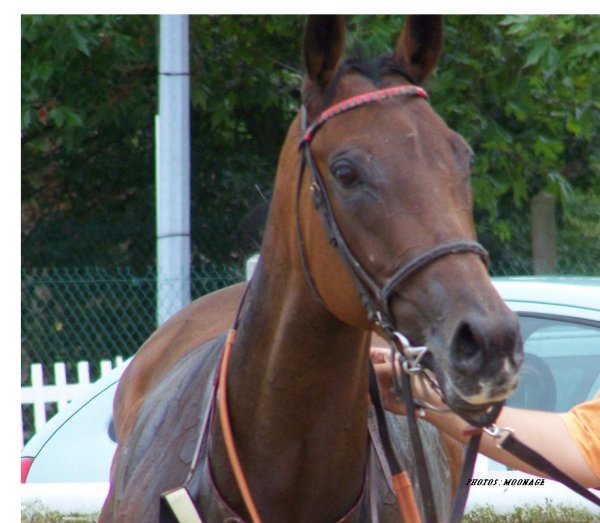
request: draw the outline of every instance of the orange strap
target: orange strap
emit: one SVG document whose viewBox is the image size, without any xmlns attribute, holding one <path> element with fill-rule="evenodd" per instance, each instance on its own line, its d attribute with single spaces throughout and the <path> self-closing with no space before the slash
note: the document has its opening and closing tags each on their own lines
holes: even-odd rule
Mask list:
<svg viewBox="0 0 600 523">
<path fill-rule="evenodd" d="M 235 341 L 236 333 L 236 329 L 231 329 L 228 334 L 226 339 L 220 371 L 218 390 L 218 408 L 224 440 L 228 456 L 238 487 L 240 491 L 246 507 L 253 523 L 262 523 L 252 497 L 244 474 L 241 465 L 235 444 L 228 411 L 227 390 L 227 372 L 232 348 Z"/>
<path fill-rule="evenodd" d="M 421 519 L 414 495 L 411 481 L 406 471 L 404 471 L 391 477 L 395 489 L 398 502 L 402 515 L 403 521 L 414 523 L 421 523 Z"/>
</svg>

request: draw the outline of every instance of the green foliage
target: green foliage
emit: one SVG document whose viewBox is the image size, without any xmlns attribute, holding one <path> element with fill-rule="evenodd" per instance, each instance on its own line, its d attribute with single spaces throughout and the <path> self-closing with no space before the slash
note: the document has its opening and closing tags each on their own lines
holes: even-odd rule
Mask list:
<svg viewBox="0 0 600 523">
<path fill-rule="evenodd" d="M 80 264 L 145 266 L 154 256 L 154 139 L 153 122 L 157 101 L 157 17 L 143 16 L 22 16 L 22 138 L 23 262 L 30 266 Z M 577 213 L 600 188 L 600 102 L 598 77 L 600 70 L 600 24 L 597 16 L 524 16 L 447 16 L 444 55 L 428 87 L 433 105 L 450 125 L 467 139 L 478 155 L 472 178 L 479 234 L 496 259 L 529 256 L 529 233 L 524 228 L 530 198 L 542 189 L 557 195 L 561 205 L 560 224 L 573 230 L 572 237 L 594 237 L 597 216 Z M 251 210 L 265 205 L 258 189 L 268 196 L 285 133 L 298 108 L 301 79 L 300 40 L 305 17 L 291 16 L 194 16 L 190 17 L 192 122 L 192 229 L 195 263 L 234 262 L 256 247 L 257 240 L 243 241 L 240 224 Z M 403 23 L 402 16 L 349 16 L 349 46 L 360 45 L 375 55 L 391 49 Z"/>
<path fill-rule="evenodd" d="M 596 144 L 600 136 L 599 95 L 597 77 L 600 70 L 600 24 L 596 16 L 451 16 L 447 22 L 446 52 L 432 82 L 433 103 L 450 125 L 468 139 L 478 156 L 473 175 L 473 185 L 478 227 L 485 244 L 491 246 L 494 259 L 505 257 L 508 245 L 525 257 L 529 248 L 529 234 L 521 234 L 520 223 L 527 220 L 529 199 L 542 189 L 557 196 L 564 210 L 577 208 L 572 203 L 581 199 L 574 189 L 599 192 L 600 174 Z M 592 221 L 579 222 L 579 234 L 593 225 Z"/>
<path fill-rule="evenodd" d="M 245 238 L 240 226 L 251 210 L 265 206 L 261 192 L 268 195 L 273 182 L 279 153 L 288 127 L 298 108 L 301 79 L 300 42 L 304 19 L 296 16 L 202 16 L 191 18 L 191 59 L 194 71 L 191 88 L 193 105 L 192 120 L 192 230 L 194 259 L 201 264 L 220 262 L 238 263 L 241 256 L 257 250 L 260 241 L 257 237 Z"/>
<path fill-rule="evenodd" d="M 23 16 L 22 21 L 22 177 L 24 265 L 57 266 L 85 264 L 146 266 L 154 257 L 154 115 L 157 103 L 156 82 L 157 16 Z M 256 185 L 268 194 L 284 134 L 297 106 L 300 81 L 300 42 L 303 20 L 299 17 L 231 17 L 191 16 L 192 110 L 192 229 L 198 262 L 236 260 L 241 250 L 231 238 L 238 235 L 239 224 L 251 208 L 263 202 Z"/>
<path fill-rule="evenodd" d="M 56 252 L 48 251 L 48 239 L 69 237 L 84 252 L 89 251 L 99 263 L 114 259 L 132 263 L 125 246 L 135 234 L 117 234 L 107 243 L 106 229 L 118 228 L 123 223 L 134 223 L 137 229 L 151 230 L 153 219 L 152 177 L 153 161 L 153 118 L 156 94 L 155 77 L 155 17 L 121 16 L 23 16 L 21 20 L 22 36 L 22 229 L 25 264 L 43 265 L 68 263 L 73 254 L 72 248 L 56 243 Z"/>
</svg>

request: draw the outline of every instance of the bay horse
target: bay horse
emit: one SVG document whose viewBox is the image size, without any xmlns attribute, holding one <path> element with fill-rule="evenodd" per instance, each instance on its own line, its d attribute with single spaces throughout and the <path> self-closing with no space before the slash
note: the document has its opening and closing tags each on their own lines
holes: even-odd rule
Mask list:
<svg viewBox="0 0 600 523">
<path fill-rule="evenodd" d="M 343 17 L 308 18 L 303 45 L 305 77 L 302 89 L 304 109 L 292 122 L 281 153 L 259 264 L 236 314 L 236 338 L 228 337 L 226 358 L 222 357 L 225 335 L 220 335 L 195 348 L 181 350 L 157 384 L 145 389 L 131 417 L 122 426 L 120 443 L 111 472 L 111 487 L 100 517 L 100 522 L 161 522 L 160 495 L 184 484 L 204 521 L 260 521 L 270 522 L 397 521 L 401 518 L 383 466 L 369 442 L 368 349 L 372 330 L 388 338 L 399 332 L 414 345 L 426 345 L 433 357 L 433 369 L 446 403 L 462 416 L 476 420 L 513 391 L 523 352 L 516 319 L 492 287 L 484 262 L 485 252 L 475 241 L 469 178 L 472 150 L 434 112 L 421 85 L 431 73 L 441 52 L 443 27 L 441 17 L 409 17 L 391 55 L 373 60 L 342 60 L 345 36 Z M 434 428 L 424 422 L 421 426 L 440 521 L 448 518 L 453 476 L 447 445 Z M 393 442 L 407 470 L 414 472 L 416 465 L 407 440 L 404 418 L 391 416 Z M 232 460 L 223 425 L 229 420 L 239 461 Z M 255 509 L 249 503 L 235 471 L 242 468 Z M 219 395 L 219 412 L 213 407 Z"/>
</svg>

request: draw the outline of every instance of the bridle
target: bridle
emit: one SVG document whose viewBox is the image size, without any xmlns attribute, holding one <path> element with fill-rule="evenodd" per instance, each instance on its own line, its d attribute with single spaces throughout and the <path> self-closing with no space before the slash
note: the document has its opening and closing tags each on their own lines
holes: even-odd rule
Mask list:
<svg viewBox="0 0 600 523">
<path fill-rule="evenodd" d="M 308 166 L 312 176 L 311 186 L 314 204 L 320 215 L 331 244 L 337 248 L 347 268 L 354 279 L 361 299 L 367 311 L 369 321 L 380 327 L 389 338 L 394 338 L 397 331 L 390 309 L 390 298 L 395 289 L 404 284 L 411 277 L 436 260 L 451 254 L 476 253 L 487 266 L 488 254 L 485 248 L 474 240 L 456 239 L 441 243 L 415 257 L 405 264 L 399 266 L 383 285 L 379 285 L 358 260 L 347 243 L 337 222 L 331 201 L 322 176 L 315 161 L 310 147 L 316 133 L 325 123 L 340 114 L 367 104 L 399 96 L 416 96 L 427 99 L 427 93 L 423 88 L 413 85 L 402 85 L 374 91 L 350 98 L 334 105 L 320 114 L 313 124 L 308 125 L 306 107 L 302 108 L 302 124 L 303 135 L 299 145 L 302 157 L 297 189 L 297 202 L 300 194 L 305 166 Z M 300 255 L 306 278 L 314 294 L 323 302 L 319 295 L 307 265 L 303 240 L 299 233 Z M 296 216 L 299 221 L 299 208 L 296 207 Z"/>
<path fill-rule="evenodd" d="M 302 137 L 299 145 L 301 154 L 300 171 L 297 181 L 296 194 L 296 222 L 298 245 L 301 264 L 308 285 L 316 300 L 326 307 L 309 270 L 300 223 L 300 197 L 305 169 L 307 165 L 311 173 L 311 188 L 314 205 L 318 212 L 331 244 L 337 248 L 346 267 L 353 278 L 359 295 L 367 312 L 368 320 L 380 329 L 393 346 L 397 347 L 405 371 L 415 373 L 422 369 L 421 364 L 427 351 L 426 347 L 412 347 L 405 336 L 399 332 L 391 311 L 390 299 L 395 289 L 405 284 L 413 276 L 438 259 L 452 254 L 473 253 L 479 256 L 487 267 L 488 261 L 488 254 L 485 248 L 476 241 L 464 239 L 455 239 L 440 243 L 403 264 L 399 265 L 383 285 L 378 284 L 356 257 L 347 243 L 337 222 L 331 201 L 325 185 L 323 177 L 318 168 L 311 150 L 311 144 L 317 131 L 327 122 L 338 115 L 367 104 L 399 96 L 415 96 L 427 99 L 428 95 L 423 88 L 415 85 L 402 85 L 370 92 L 347 99 L 334 105 L 320 114 L 310 126 L 307 122 L 307 109 L 303 106 L 301 115 Z M 491 421 L 484 419 L 486 425 Z"/>
<path fill-rule="evenodd" d="M 300 169 L 296 190 L 296 227 L 301 264 L 308 285 L 316 300 L 326 307 L 309 270 L 300 224 L 300 196 L 306 165 L 311 173 L 311 189 L 314 203 L 329 238 L 330 244 L 336 248 L 354 281 L 370 322 L 381 329 L 401 361 L 403 371 L 399 377 L 396 365 L 392 365 L 395 391 L 401 392 L 406 408 L 411 442 L 416 459 L 426 521 L 435 522 L 437 518 L 424 450 L 416 420 L 416 410 L 411 391 L 410 375 L 423 372 L 426 358 L 431 368 L 433 361 L 426 347 L 412 347 L 405 336 L 399 332 L 391 312 L 390 299 L 395 289 L 405 284 L 413 276 L 438 259 L 453 254 L 471 253 L 478 255 L 487 267 L 488 254 L 485 248 L 476 241 L 464 239 L 455 239 L 440 243 L 396 268 L 392 274 L 383 285 L 378 284 L 356 257 L 347 243 L 337 222 L 328 192 L 311 150 L 311 144 L 318 130 L 327 122 L 336 116 L 370 103 L 379 102 L 398 96 L 415 96 L 427 99 L 428 95 L 423 88 L 415 85 L 402 85 L 370 92 L 341 101 L 324 111 L 309 126 L 306 107 L 302 107 L 301 117 L 302 137 L 299 145 L 301 156 Z M 466 454 L 459 487 L 452 512 L 451 521 L 460 521 L 468 493 L 467 480 L 473 469 L 481 436 L 481 431 L 472 435 Z M 390 445 L 386 452 L 393 474 L 406 474 L 401 468 Z M 481 425 L 487 425 L 494 421 L 503 405 L 499 404 L 486 413 L 485 419 L 480 420 Z M 398 492 L 401 511 L 403 504 L 414 505 L 414 499 L 411 491 L 408 501 Z M 376 381 L 372 379 L 371 396 L 379 396 Z M 380 430 L 388 433 L 381 413 L 378 417 Z M 420 516 L 413 512 L 410 517 L 413 521 Z"/>
</svg>

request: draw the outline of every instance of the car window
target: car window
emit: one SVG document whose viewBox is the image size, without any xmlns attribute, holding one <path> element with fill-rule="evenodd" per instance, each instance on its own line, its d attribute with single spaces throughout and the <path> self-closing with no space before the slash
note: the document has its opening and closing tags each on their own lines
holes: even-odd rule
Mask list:
<svg viewBox="0 0 600 523">
<path fill-rule="evenodd" d="M 595 394 L 600 383 L 600 326 L 594 322 L 580 322 L 574 319 L 559 318 L 546 316 L 524 316 L 520 317 L 521 328 L 526 354 L 524 363 L 520 371 L 520 383 L 518 389 L 507 402 L 508 405 L 524 408 L 560 412 L 568 410 L 578 403 L 585 401 Z"/>
</svg>

